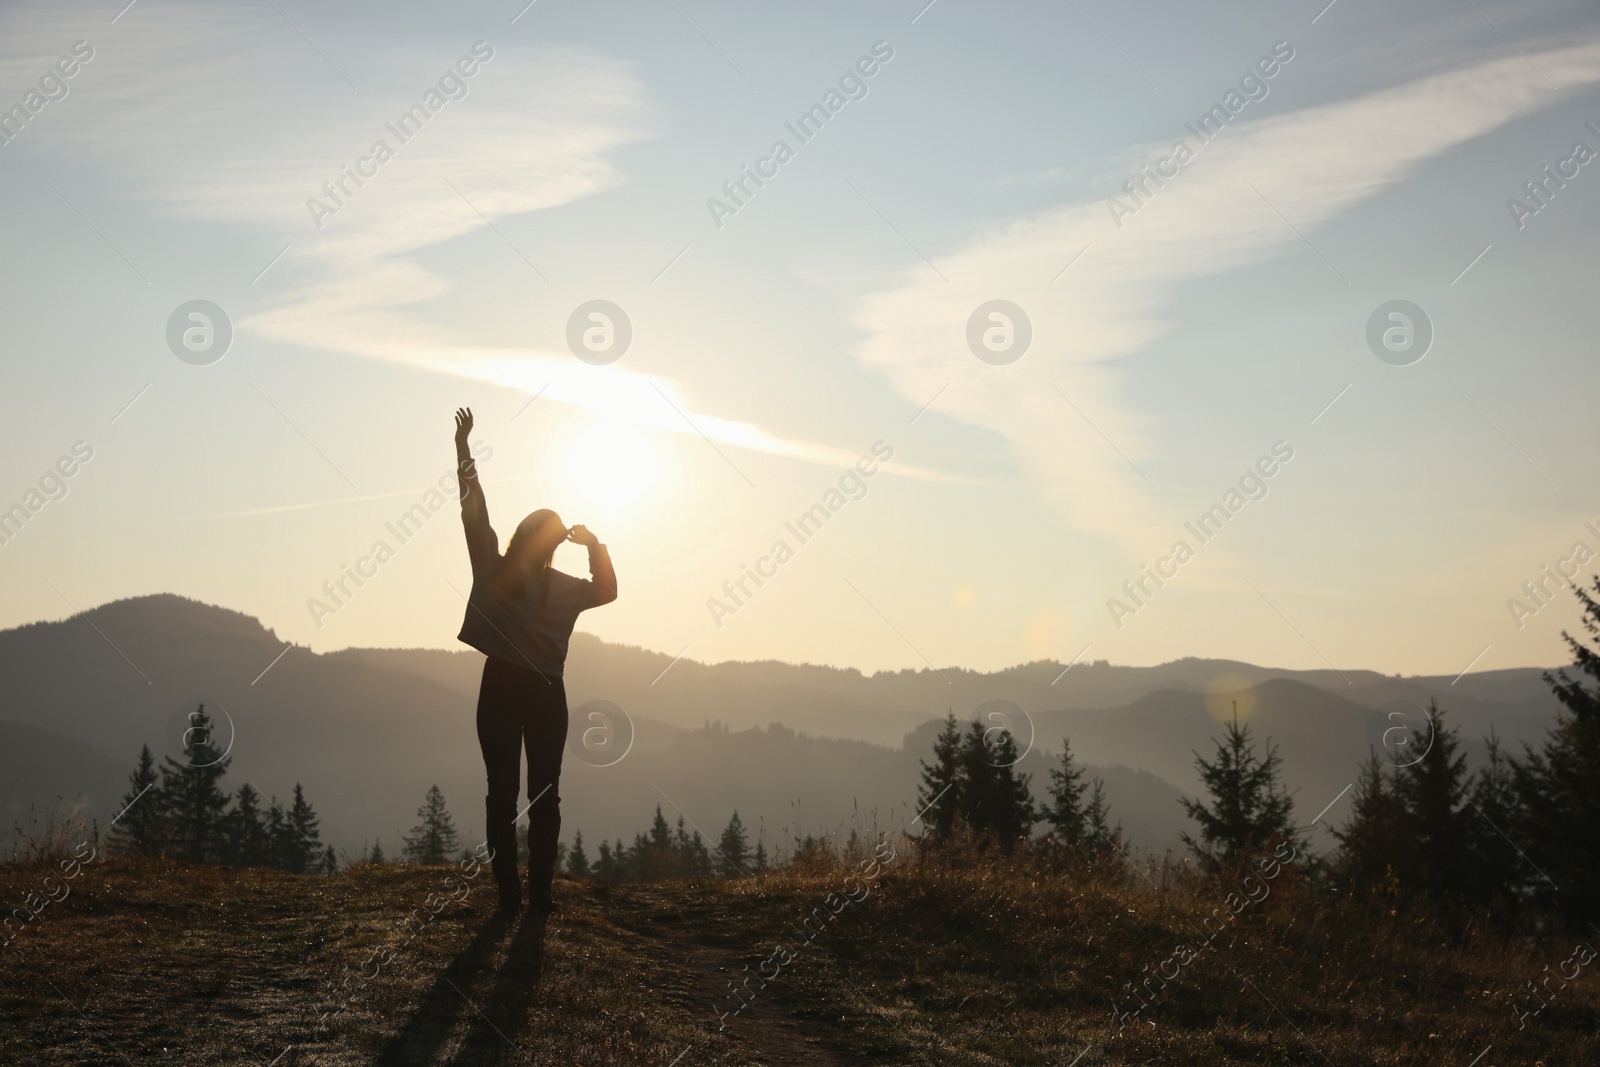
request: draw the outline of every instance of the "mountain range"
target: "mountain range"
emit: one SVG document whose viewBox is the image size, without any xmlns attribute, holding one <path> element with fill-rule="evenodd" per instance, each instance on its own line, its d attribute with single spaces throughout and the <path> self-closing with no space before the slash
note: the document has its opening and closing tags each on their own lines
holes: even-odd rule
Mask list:
<svg viewBox="0 0 1600 1067">
<path fill-rule="evenodd" d="M 1559 709 L 1539 668 L 1518 668 L 1447 678 L 1330 670 L 1294 671 L 1192 657 L 1152 667 L 1038 661 L 987 674 L 955 668 L 877 672 L 771 661 L 705 664 L 575 633 L 565 676 L 572 725 L 562 784 L 563 838 L 580 829 L 590 846 L 644 829 L 656 808 L 715 839 L 734 810 L 775 849 L 799 834 L 893 826 L 916 830 L 918 773 L 946 713 L 1011 731 L 1041 800 L 1065 738 L 1091 775 L 1103 778 L 1113 814 L 1135 846 L 1152 853 L 1171 847 L 1188 824 L 1177 799 L 1201 792 L 1195 753 L 1209 755 L 1226 719 L 1237 712 L 1258 741 L 1277 745 L 1301 822 L 1337 825 L 1348 813 L 1348 787 L 1392 712 L 1438 703 L 1475 764 L 1491 729 L 1514 752 L 1541 739 Z M 474 729 L 475 696 L 484 657 L 472 650 L 352 649 L 320 654 L 285 642 L 251 616 L 167 593 L 111 602 L 60 621 L 33 623 L 0 633 L 0 812 L 7 830 L 47 811 L 79 810 L 105 823 L 116 814 L 142 743 L 160 757 L 179 754 L 186 713 L 205 703 L 232 760 L 223 787 L 248 783 L 282 802 L 299 782 L 321 817 L 323 838 L 351 857 L 378 841 L 394 856 L 429 785 L 441 786 L 466 845 L 481 838 L 482 766 Z"/>
</svg>

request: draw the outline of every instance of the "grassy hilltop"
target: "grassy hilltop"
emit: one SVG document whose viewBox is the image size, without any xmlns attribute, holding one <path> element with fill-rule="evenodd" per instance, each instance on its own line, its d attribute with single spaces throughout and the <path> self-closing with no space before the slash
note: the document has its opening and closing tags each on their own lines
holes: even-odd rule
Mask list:
<svg viewBox="0 0 1600 1067">
<path fill-rule="evenodd" d="M 330 877 L 97 856 L 40 908 L 56 859 L 0 867 L 0 900 L 38 910 L 2 949 L 0 1062 L 23 1064 L 622 1064 L 661 1067 L 713 1064 L 1328 1064 L 1431 1064 L 1480 1067 L 1600 1063 L 1600 967 L 1572 963 L 1574 934 L 1511 942 L 1471 919 L 1436 920 L 1421 908 L 1394 915 L 1371 903 L 1314 897 L 1291 864 L 1225 905 L 1226 883 L 1178 867 L 1064 872 L 958 856 L 934 860 L 903 840 L 894 859 L 873 873 L 859 855 L 734 879 L 630 885 L 560 879 L 552 921 L 496 922 L 489 871 L 467 879 L 460 869 L 365 864 Z M 1578 969 L 1520 1029 L 1512 1004 L 1537 1007 L 1523 983 Z M 1152 977 L 1144 1008 L 1126 986 Z M 739 982 L 748 1005 L 736 1014 L 730 982 Z"/>
</svg>

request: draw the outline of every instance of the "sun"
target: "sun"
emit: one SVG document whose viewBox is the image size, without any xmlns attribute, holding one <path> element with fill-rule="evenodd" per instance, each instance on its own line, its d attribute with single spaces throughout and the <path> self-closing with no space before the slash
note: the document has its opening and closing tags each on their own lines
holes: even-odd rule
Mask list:
<svg viewBox="0 0 1600 1067">
<path fill-rule="evenodd" d="M 659 458 L 648 437 L 630 424 L 612 419 L 590 425 L 574 437 L 568 449 L 565 468 L 568 479 L 581 496 L 595 505 L 612 510 L 625 508 L 647 497 L 658 483 L 660 475 Z"/>
</svg>

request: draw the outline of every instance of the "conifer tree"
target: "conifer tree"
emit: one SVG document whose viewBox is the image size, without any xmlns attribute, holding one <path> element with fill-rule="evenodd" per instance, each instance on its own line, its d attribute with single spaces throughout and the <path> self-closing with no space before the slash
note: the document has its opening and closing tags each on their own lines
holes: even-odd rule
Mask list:
<svg viewBox="0 0 1600 1067">
<path fill-rule="evenodd" d="M 322 855 L 322 873 L 329 874 L 334 874 L 338 873 L 338 862 L 333 847 L 328 845 Z"/>
<path fill-rule="evenodd" d="M 628 853 L 620 837 L 613 843 L 613 856 L 615 875 L 615 880 L 624 881 L 630 878 L 636 870 L 635 866 L 630 860 Z"/>
<path fill-rule="evenodd" d="M 959 794 L 961 734 L 952 710 L 934 742 L 934 764 L 919 761 L 922 768 L 917 804 L 920 810 L 920 819 L 934 843 L 948 839 L 962 808 L 962 798 Z"/>
<path fill-rule="evenodd" d="M 748 847 L 743 824 L 736 809 L 719 840 L 718 850 L 721 872 L 725 877 L 745 874 L 748 862 Z"/>
<path fill-rule="evenodd" d="M 181 762 L 169 756 L 164 759 L 159 788 L 169 822 L 167 833 L 169 847 L 173 854 L 194 863 L 218 862 L 224 850 L 223 818 L 228 799 L 218 785 L 232 759 L 223 755 L 211 732 L 212 721 L 201 704 L 190 717 L 191 726 L 184 732 L 184 758 Z"/>
<path fill-rule="evenodd" d="M 1087 820 L 1082 798 L 1087 786 L 1083 781 L 1083 770 L 1074 763 L 1070 749 L 1070 741 L 1064 739 L 1060 767 L 1050 769 L 1049 804 L 1043 812 L 1044 818 L 1052 825 L 1057 843 L 1069 850 L 1078 850 L 1088 833 Z"/>
<path fill-rule="evenodd" d="M 677 823 L 673 851 L 673 861 L 668 866 L 672 875 L 707 876 L 712 872 L 712 863 L 709 851 L 698 830 L 691 834 L 687 831 L 685 818 L 681 813 Z"/>
<path fill-rule="evenodd" d="M 380 842 L 375 841 L 367 862 L 374 864 L 383 864 L 388 862 L 382 848 Z"/>
<path fill-rule="evenodd" d="M 459 838 L 445 804 L 445 799 L 437 785 L 432 785 L 426 795 L 424 803 L 418 810 L 419 824 L 413 828 L 410 835 L 404 837 L 404 855 L 409 862 L 431 865 L 444 864 L 459 846 Z"/>
<path fill-rule="evenodd" d="M 301 784 L 297 782 L 294 787 L 292 804 L 286 815 L 287 833 L 283 836 L 284 868 L 295 873 L 312 873 L 320 858 L 321 851 L 318 828 L 319 821 L 313 809 L 305 799 Z"/>
<path fill-rule="evenodd" d="M 617 861 L 610 845 L 606 840 L 602 839 L 597 851 L 597 859 L 594 872 L 596 877 L 602 880 L 610 882 L 618 881 Z"/>
<path fill-rule="evenodd" d="M 632 846 L 622 854 L 624 858 L 623 869 L 626 873 L 625 877 L 645 881 L 656 880 L 663 876 L 668 853 L 652 843 L 649 837 L 642 833 L 636 833 Z"/>
<path fill-rule="evenodd" d="M 268 797 L 269 806 L 265 813 L 268 865 L 280 869 L 288 869 L 296 849 L 293 839 L 294 831 L 276 797 Z"/>
<path fill-rule="evenodd" d="M 584 851 L 581 831 L 575 831 L 573 844 L 567 856 L 567 869 L 574 877 L 581 878 L 589 877 L 591 871 L 590 864 Z"/>
<path fill-rule="evenodd" d="M 980 835 L 993 838 L 1008 853 L 1019 840 L 1025 840 L 1037 817 L 1029 783 L 1029 775 L 1016 773 L 1015 766 L 1019 758 L 1014 739 L 1008 730 L 986 731 L 981 722 L 973 721 L 963 740 L 958 760 L 959 776 L 955 792 L 960 796 L 961 816 Z"/>
<path fill-rule="evenodd" d="M 1396 793 L 1407 815 L 1407 841 L 1402 868 L 1402 879 L 1407 888 L 1421 890 L 1433 895 L 1459 896 L 1470 873 L 1469 836 L 1463 795 L 1466 783 L 1465 756 L 1459 752 L 1458 732 L 1445 726 L 1436 700 L 1430 700 L 1428 712 L 1434 723 L 1433 742 L 1421 760 L 1398 771 Z"/>
<path fill-rule="evenodd" d="M 654 881 L 670 876 L 679 862 L 671 826 L 665 818 L 658 804 L 648 833 L 636 834 L 632 848 L 626 852 L 623 877 L 647 882 Z"/>
<path fill-rule="evenodd" d="M 649 833 L 649 845 L 663 852 L 669 852 L 673 845 L 672 830 L 670 825 L 665 818 L 659 805 L 657 805 L 654 818 Z"/>
<path fill-rule="evenodd" d="M 1274 841 L 1300 842 L 1293 821 L 1293 803 L 1280 781 L 1280 760 L 1276 747 L 1268 743 L 1265 758 L 1257 757 L 1248 726 L 1241 727 L 1236 717 L 1227 725 L 1225 740 L 1216 742 L 1216 758 L 1211 762 L 1196 754 L 1196 763 L 1213 803 L 1181 798 L 1185 812 L 1201 826 L 1198 841 L 1185 832 L 1181 838 L 1211 871 L 1244 853 L 1269 847 Z"/>
<path fill-rule="evenodd" d="M 142 746 L 138 764 L 129 777 L 129 789 L 122 799 L 118 815 L 110 833 L 109 845 L 112 850 L 132 854 L 152 854 L 160 848 L 159 832 L 164 804 L 159 789 L 159 777 L 148 744 Z"/>
<path fill-rule="evenodd" d="M 1405 861 L 1407 814 L 1398 787 L 1393 781 L 1393 768 L 1372 751 L 1358 778 L 1352 799 L 1350 816 L 1341 829 L 1331 831 L 1341 845 L 1332 865 L 1339 878 L 1349 885 L 1392 892 L 1398 890 L 1400 871 Z"/>
<path fill-rule="evenodd" d="M 239 787 L 234 797 L 233 806 L 224 816 L 225 862 L 235 866 L 249 867 L 266 865 L 272 862 L 271 843 L 255 789 L 247 783 Z"/>
<path fill-rule="evenodd" d="M 1098 858 L 1122 851 L 1123 832 L 1120 823 L 1113 829 L 1109 823 L 1110 806 L 1106 799 L 1103 780 L 1097 777 L 1093 780 L 1090 790 L 1090 798 L 1084 809 L 1084 824 L 1089 851 Z"/>
<path fill-rule="evenodd" d="M 1600 911 L 1600 789 L 1595 784 L 1600 781 L 1600 653 L 1565 631 L 1561 634 L 1573 655 L 1572 675 L 1565 669 L 1544 677 L 1565 710 L 1548 733 L 1540 751 L 1527 750 L 1525 759 L 1512 761 L 1514 788 L 1521 814 L 1520 839 L 1526 841 L 1530 859 L 1517 867 L 1539 899 L 1552 905 L 1572 919 L 1592 921 Z M 1600 577 L 1595 577 L 1594 593 L 1577 586 L 1574 591 L 1582 607 L 1582 622 L 1591 642 L 1600 638 Z"/>
<path fill-rule="evenodd" d="M 1529 870 L 1523 854 L 1503 834 L 1519 832 L 1525 821 L 1516 791 L 1513 762 L 1503 751 L 1499 740 L 1492 730 L 1486 744 L 1486 763 L 1473 778 L 1468 794 L 1469 802 L 1466 814 L 1472 870 L 1468 883 L 1471 899 L 1488 904 L 1496 899 L 1520 900 Z"/>
</svg>

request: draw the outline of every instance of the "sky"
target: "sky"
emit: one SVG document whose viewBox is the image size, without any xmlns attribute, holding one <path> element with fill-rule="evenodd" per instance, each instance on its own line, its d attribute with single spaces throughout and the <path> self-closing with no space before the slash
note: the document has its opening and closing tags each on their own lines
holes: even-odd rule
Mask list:
<svg viewBox="0 0 1600 1067">
<path fill-rule="evenodd" d="M 417 4 L 113 2 L 0 8 L 0 131 L 0 303 L 2 627 L 61 617 L 119 598 L 169 591 L 238 610 L 318 652 L 352 646 L 457 647 L 469 568 L 450 480 L 454 408 L 471 406 L 490 515 L 503 540 L 527 511 L 550 506 L 609 545 L 622 594 L 578 629 L 700 661 L 775 659 L 876 670 L 1219 657 L 1284 667 L 1441 674 L 1560 663 L 1578 612 L 1560 574 L 1583 583 L 1600 563 L 1600 503 L 1591 487 L 1595 248 L 1600 224 L 1600 18 L 1581 2 L 1278 0 L 1200 9 L 1188 4 L 882 2 L 734 8 L 695 0 Z M 582 549 L 564 545 L 555 565 L 586 574 Z"/>
</svg>

